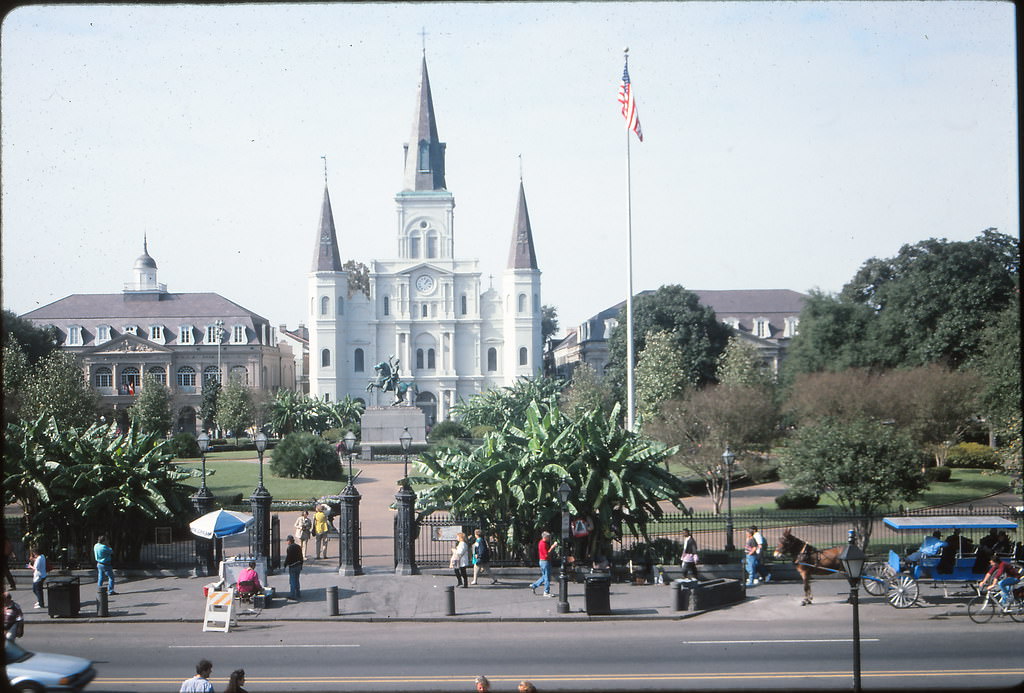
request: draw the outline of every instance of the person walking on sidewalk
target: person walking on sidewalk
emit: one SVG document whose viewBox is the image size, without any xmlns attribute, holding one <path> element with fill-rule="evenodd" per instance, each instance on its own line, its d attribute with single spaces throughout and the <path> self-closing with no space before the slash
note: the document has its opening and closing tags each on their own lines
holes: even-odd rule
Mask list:
<svg viewBox="0 0 1024 693">
<path fill-rule="evenodd" d="M 457 581 L 457 585 L 464 588 L 468 586 L 467 570 L 470 563 L 468 546 L 466 542 L 466 535 L 462 532 L 457 532 L 457 542 L 452 551 L 452 555 L 450 561 L 450 566 L 454 571 Z"/>
<path fill-rule="evenodd" d="M 311 532 L 313 527 L 313 523 L 309 516 L 308 510 L 303 510 L 301 514 L 295 521 L 294 526 L 303 557 L 306 556 L 308 549 L 308 542 L 311 536 Z"/>
<path fill-rule="evenodd" d="M 751 587 L 755 586 L 755 578 L 757 574 L 757 554 L 758 546 L 754 536 L 754 529 L 747 529 L 746 532 L 747 537 L 745 543 L 745 561 L 747 576 L 745 587 Z"/>
<path fill-rule="evenodd" d="M 33 608 L 45 608 L 44 589 L 44 585 L 47 575 L 46 558 L 37 545 L 32 545 L 30 550 L 28 567 L 33 570 L 33 579 L 32 588 L 36 598 L 36 602 Z"/>
<path fill-rule="evenodd" d="M 211 661 L 202 658 L 196 665 L 196 675 L 182 682 L 179 693 L 213 693 L 214 689 L 212 684 L 209 680 L 213 667 Z"/>
<path fill-rule="evenodd" d="M 550 570 L 549 553 L 557 548 L 558 542 L 551 542 L 552 536 L 550 532 L 544 531 L 538 543 L 538 557 L 541 574 L 539 578 L 530 585 L 532 591 L 536 594 L 536 588 L 543 585 L 543 596 L 548 597 L 555 597 L 550 591 Z"/>
<path fill-rule="evenodd" d="M 683 545 L 681 558 L 682 576 L 683 579 L 691 578 L 696 580 L 700 579 L 697 569 L 698 555 L 698 549 L 696 540 L 692 537 L 688 528 L 681 531 Z"/>
<path fill-rule="evenodd" d="M 473 570 L 473 578 L 470 584 L 476 585 L 478 577 L 480 573 L 485 573 L 492 578 L 492 585 L 498 583 L 490 569 L 490 548 L 480 528 L 474 531 L 475 540 L 473 546 L 473 554 L 472 558 Z"/>
<path fill-rule="evenodd" d="M 111 547 L 107 544 L 105 535 L 101 535 L 94 546 L 94 556 L 96 561 L 98 577 L 97 589 L 102 590 L 105 580 L 108 582 L 107 587 L 108 595 L 115 595 L 115 580 L 112 568 L 112 558 L 113 552 Z"/>
<path fill-rule="evenodd" d="M 326 559 L 327 555 L 329 535 L 329 525 L 326 513 L 326 506 L 318 504 L 313 521 L 315 537 L 315 550 L 317 559 L 323 558 Z"/>
<path fill-rule="evenodd" d="M 756 526 L 749 527 L 754 533 L 753 537 L 758 546 L 756 555 L 757 555 L 756 569 L 758 577 L 755 578 L 755 584 L 762 582 L 767 583 L 771 581 L 771 574 L 767 567 L 767 562 L 768 552 L 766 539 Z"/>
<path fill-rule="evenodd" d="M 303 566 L 303 557 L 301 549 L 294 539 L 293 535 L 287 535 L 287 546 L 285 560 L 285 567 L 288 571 L 290 592 L 288 599 L 298 601 L 300 598 L 300 580 L 299 576 Z"/>
</svg>

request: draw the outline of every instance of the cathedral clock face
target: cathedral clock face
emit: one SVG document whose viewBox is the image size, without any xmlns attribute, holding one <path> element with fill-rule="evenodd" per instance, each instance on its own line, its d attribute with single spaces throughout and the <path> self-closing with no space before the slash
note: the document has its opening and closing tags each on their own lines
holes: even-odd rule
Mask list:
<svg viewBox="0 0 1024 693">
<path fill-rule="evenodd" d="M 415 282 L 416 289 L 421 293 L 430 293 L 434 288 L 435 283 L 433 278 L 428 275 L 420 275 Z"/>
</svg>

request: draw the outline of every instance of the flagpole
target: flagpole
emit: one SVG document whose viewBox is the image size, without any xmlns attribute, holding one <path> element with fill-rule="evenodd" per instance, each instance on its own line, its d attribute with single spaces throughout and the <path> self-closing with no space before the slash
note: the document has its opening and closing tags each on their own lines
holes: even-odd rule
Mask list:
<svg viewBox="0 0 1024 693">
<path fill-rule="evenodd" d="M 626 237 L 627 245 L 626 254 L 627 270 L 626 327 L 627 355 L 627 430 L 633 433 L 635 424 L 634 345 L 633 328 L 633 287 L 632 264 L 631 189 L 630 140 L 630 124 L 627 117 L 626 138 L 626 200 L 627 232 Z M 624 51 L 626 70 L 628 70 L 628 46 Z"/>
<path fill-rule="evenodd" d="M 635 418 L 634 348 L 633 325 L 633 291 L 632 258 L 631 194 L 630 138 L 630 130 L 626 128 L 626 202 L 627 230 L 626 239 L 627 243 L 626 256 L 627 267 L 626 330 L 627 352 L 627 431 L 634 432 Z"/>
</svg>

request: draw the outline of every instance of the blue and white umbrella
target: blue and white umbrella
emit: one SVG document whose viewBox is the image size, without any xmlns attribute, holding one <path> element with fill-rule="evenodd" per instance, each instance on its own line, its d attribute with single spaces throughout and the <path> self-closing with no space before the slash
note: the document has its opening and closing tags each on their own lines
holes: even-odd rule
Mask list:
<svg viewBox="0 0 1024 693">
<path fill-rule="evenodd" d="M 254 515 L 245 513 L 220 509 L 201 516 L 190 523 L 190 530 L 195 535 L 207 539 L 225 537 L 245 532 L 254 522 Z"/>
</svg>

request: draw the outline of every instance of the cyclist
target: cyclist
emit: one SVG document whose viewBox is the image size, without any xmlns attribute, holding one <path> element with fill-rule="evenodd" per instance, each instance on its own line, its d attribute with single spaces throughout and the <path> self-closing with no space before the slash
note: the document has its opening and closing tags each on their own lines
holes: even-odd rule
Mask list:
<svg viewBox="0 0 1024 693">
<path fill-rule="evenodd" d="M 979 585 L 979 590 L 989 589 L 993 591 L 998 587 L 1002 595 L 1001 603 L 1005 608 L 1011 604 L 1011 588 L 1020 581 L 1020 574 L 1014 566 L 1004 561 L 996 555 L 992 555 L 989 560 L 990 567 L 984 578 Z"/>
</svg>

